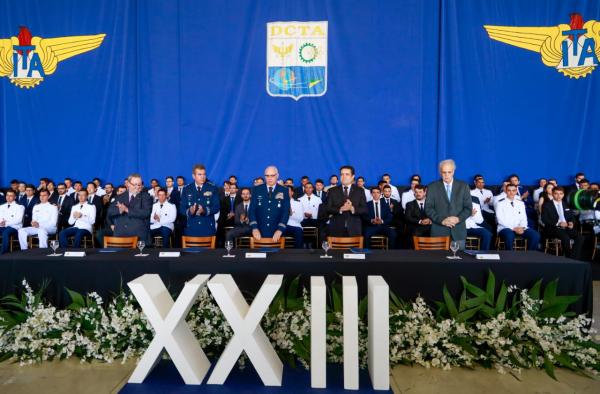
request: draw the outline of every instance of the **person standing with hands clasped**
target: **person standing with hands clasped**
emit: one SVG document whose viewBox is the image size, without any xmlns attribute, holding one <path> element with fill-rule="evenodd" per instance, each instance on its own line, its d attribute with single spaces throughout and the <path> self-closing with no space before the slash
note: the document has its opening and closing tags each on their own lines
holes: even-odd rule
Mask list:
<svg viewBox="0 0 600 394">
<path fill-rule="evenodd" d="M 212 236 L 216 234 L 215 214 L 219 213 L 220 209 L 219 193 L 217 187 L 207 180 L 207 174 L 205 166 L 201 164 L 195 164 L 192 170 L 192 175 L 194 182 L 184 187 L 181 194 L 181 200 L 179 208 L 179 213 L 187 218 L 187 224 L 182 233 L 187 236 Z"/>
</svg>

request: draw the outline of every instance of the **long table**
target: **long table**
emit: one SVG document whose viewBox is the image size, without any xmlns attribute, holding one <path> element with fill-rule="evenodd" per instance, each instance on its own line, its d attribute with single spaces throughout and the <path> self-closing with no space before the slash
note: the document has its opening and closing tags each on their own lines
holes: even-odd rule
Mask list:
<svg viewBox="0 0 600 394">
<path fill-rule="evenodd" d="M 20 290 L 22 279 L 27 279 L 30 284 L 37 288 L 44 280 L 50 281 L 45 295 L 48 300 L 58 306 L 66 306 L 69 302 L 65 287 L 82 293 L 95 291 L 103 297 L 108 297 L 123 288 L 127 288 L 127 282 L 145 273 L 157 273 L 174 293 L 179 292 L 185 281 L 200 273 L 212 274 L 221 273 L 232 274 L 242 290 L 255 294 L 268 274 L 284 274 L 288 280 L 299 274 L 305 284 L 311 275 L 323 275 L 330 281 L 340 279 L 340 275 L 353 275 L 357 277 L 360 295 L 366 295 L 366 279 L 368 275 L 382 275 L 396 295 L 408 301 L 420 295 L 431 301 L 442 299 L 442 289 L 445 283 L 453 295 L 458 296 L 462 290 L 461 275 L 480 287 L 484 287 L 490 269 L 494 272 L 498 287 L 502 280 L 522 288 L 530 286 L 542 277 L 546 282 L 559 277 L 558 293 L 565 295 L 581 295 L 581 299 L 573 306 L 572 311 L 592 313 L 592 271 L 589 263 L 549 255 L 538 252 L 522 252 L 500 251 L 501 261 L 482 261 L 461 252 L 462 260 L 448 260 L 446 251 L 421 251 L 407 250 L 373 251 L 366 255 L 366 260 L 346 260 L 340 251 L 330 251 L 332 259 L 322 259 L 323 250 L 285 250 L 268 254 L 266 259 L 245 259 L 246 250 L 234 250 L 235 258 L 223 258 L 224 250 L 207 250 L 196 253 L 183 251 L 178 258 L 158 258 L 159 250 L 143 250 L 150 255 L 146 257 L 135 257 L 137 250 L 124 250 L 113 253 L 103 253 L 98 250 L 88 249 L 86 257 L 48 257 L 49 249 L 42 250 L 34 249 L 0 256 L 0 296 Z"/>
</svg>

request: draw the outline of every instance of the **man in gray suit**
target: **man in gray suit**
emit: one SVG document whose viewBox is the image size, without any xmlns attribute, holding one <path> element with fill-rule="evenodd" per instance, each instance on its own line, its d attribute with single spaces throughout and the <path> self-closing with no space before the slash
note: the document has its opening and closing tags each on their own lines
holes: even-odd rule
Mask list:
<svg viewBox="0 0 600 394">
<path fill-rule="evenodd" d="M 142 191 L 143 185 L 140 174 L 133 174 L 128 177 L 128 190 L 117 196 L 110 206 L 108 211 L 108 215 L 114 226 L 114 236 L 138 236 L 139 241 L 144 241 L 149 245 L 149 236 L 150 216 L 152 211 L 153 199 L 148 193 Z"/>
<path fill-rule="evenodd" d="M 456 167 L 454 160 L 445 160 L 440 162 L 439 169 L 442 179 L 433 182 L 428 186 L 426 203 L 425 204 L 425 211 L 428 217 L 432 220 L 431 237 L 446 236 L 451 236 L 452 241 L 458 241 L 461 249 L 464 249 L 467 233 L 465 221 L 472 213 L 472 204 L 469 186 L 464 182 L 454 179 L 454 175 Z"/>
</svg>

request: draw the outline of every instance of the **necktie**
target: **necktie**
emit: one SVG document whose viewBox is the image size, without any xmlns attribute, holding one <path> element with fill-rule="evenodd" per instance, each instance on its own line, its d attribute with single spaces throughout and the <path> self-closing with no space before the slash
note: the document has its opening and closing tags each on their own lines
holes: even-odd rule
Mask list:
<svg viewBox="0 0 600 394">
<path fill-rule="evenodd" d="M 163 204 L 160 204 L 160 209 L 162 209 L 163 208 Z"/>
<path fill-rule="evenodd" d="M 92 204 L 93 199 L 92 198 L 91 196 L 88 200 L 88 203 L 91 204 Z"/>
<path fill-rule="evenodd" d="M 346 186 L 344 186 L 344 195 L 347 200 L 348 197 L 348 187 Z"/>
<path fill-rule="evenodd" d="M 199 194 L 201 191 L 201 186 L 197 186 L 197 190 Z"/>
<path fill-rule="evenodd" d="M 423 205 L 423 203 L 419 203 L 420 207 L 420 211 L 422 215 L 423 213 L 423 208 L 424 210 Z"/>
<path fill-rule="evenodd" d="M 308 201 L 310 201 L 310 196 L 308 196 Z"/>
<path fill-rule="evenodd" d="M 58 203 L 59 209 L 62 205 L 62 203 L 63 197 L 61 197 L 63 196 L 59 197 Z"/>
<path fill-rule="evenodd" d="M 268 188 L 269 192 L 269 197 L 270 199 L 273 189 L 272 187 L 271 187 Z"/>
<path fill-rule="evenodd" d="M 230 212 L 234 212 L 234 197 L 231 197 L 230 200 Z"/>
<path fill-rule="evenodd" d="M 246 204 L 244 204 L 244 213 L 247 217 L 248 209 L 248 205 Z"/>
<path fill-rule="evenodd" d="M 514 203 L 515 202 L 511 201 L 511 206 L 514 207 Z"/>
<path fill-rule="evenodd" d="M 483 196 L 483 192 L 484 191 L 480 190 L 481 195 Z"/>
<path fill-rule="evenodd" d="M 375 202 L 375 218 L 379 219 L 377 218 L 381 217 L 379 215 L 379 209 L 378 202 Z"/>
<path fill-rule="evenodd" d="M 82 210 L 83 206 L 83 204 L 80 205 L 80 210 Z"/>
<path fill-rule="evenodd" d="M 448 199 L 451 200 L 451 189 L 450 185 L 446 185 L 446 188 Z"/>
<path fill-rule="evenodd" d="M 134 197 L 132 194 L 130 194 L 129 199 L 129 200 L 130 205 Z"/>
<path fill-rule="evenodd" d="M 7 209 L 9 209 L 11 205 L 9 203 L 7 206 Z"/>
</svg>

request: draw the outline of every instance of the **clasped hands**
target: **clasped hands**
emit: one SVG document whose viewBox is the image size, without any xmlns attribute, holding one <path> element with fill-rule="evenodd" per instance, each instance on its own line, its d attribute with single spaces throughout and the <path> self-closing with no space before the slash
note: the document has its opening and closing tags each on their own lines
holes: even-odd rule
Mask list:
<svg viewBox="0 0 600 394">
<path fill-rule="evenodd" d="M 350 211 L 353 213 L 354 213 L 354 208 L 351 201 L 348 199 L 347 199 L 340 209 L 341 212 Z"/>
<path fill-rule="evenodd" d="M 189 210 L 190 214 L 193 215 L 197 215 L 199 216 L 203 214 L 204 213 L 204 209 L 202 206 L 195 203 L 195 204 L 190 207 Z"/>
<path fill-rule="evenodd" d="M 447 227 L 452 228 L 456 226 L 459 222 L 460 220 L 455 216 L 449 216 L 442 221 L 441 224 Z"/>
</svg>

